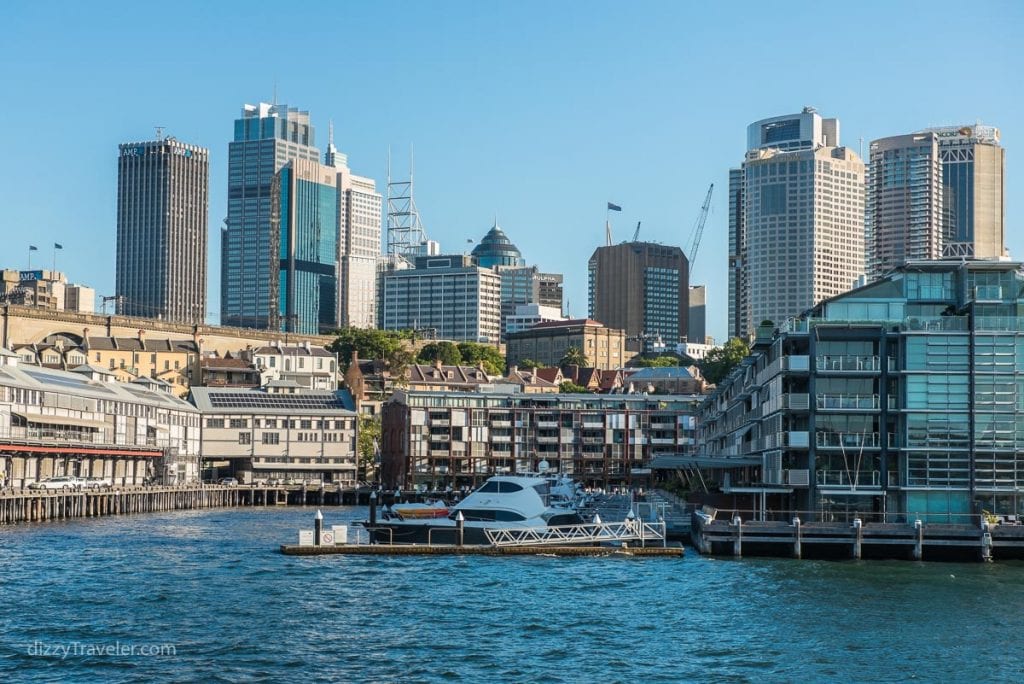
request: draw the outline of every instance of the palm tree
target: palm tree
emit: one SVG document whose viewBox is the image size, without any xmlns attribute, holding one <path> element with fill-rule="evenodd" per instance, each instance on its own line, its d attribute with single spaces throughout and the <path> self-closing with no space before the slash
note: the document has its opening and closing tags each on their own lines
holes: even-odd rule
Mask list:
<svg viewBox="0 0 1024 684">
<path fill-rule="evenodd" d="M 568 348 L 566 352 L 559 362 L 559 366 L 572 366 L 574 365 L 582 368 L 589 366 L 589 361 L 583 352 L 577 347 L 573 346 Z"/>
</svg>

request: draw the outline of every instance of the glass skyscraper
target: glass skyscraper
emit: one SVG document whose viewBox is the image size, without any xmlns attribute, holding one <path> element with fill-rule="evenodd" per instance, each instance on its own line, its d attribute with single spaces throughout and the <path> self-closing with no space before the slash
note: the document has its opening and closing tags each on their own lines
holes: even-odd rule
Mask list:
<svg viewBox="0 0 1024 684">
<path fill-rule="evenodd" d="M 261 103 L 257 105 L 245 105 L 241 117 L 234 122 L 234 141 L 229 144 L 228 177 L 228 214 L 222 236 L 221 324 L 231 326 L 281 329 L 280 311 L 274 304 L 273 283 L 278 282 L 279 259 L 274 258 L 281 246 L 272 241 L 271 218 L 276 209 L 272 201 L 271 192 L 277 174 L 290 160 L 319 161 L 319 151 L 314 145 L 314 129 L 310 124 L 309 113 L 284 105 Z"/>
</svg>

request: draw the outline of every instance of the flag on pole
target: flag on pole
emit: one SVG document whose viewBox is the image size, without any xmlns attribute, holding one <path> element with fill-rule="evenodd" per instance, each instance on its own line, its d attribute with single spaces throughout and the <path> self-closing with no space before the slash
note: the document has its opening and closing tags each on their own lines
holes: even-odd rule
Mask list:
<svg viewBox="0 0 1024 684">
<path fill-rule="evenodd" d="M 59 243 L 54 242 L 54 248 L 62 250 L 63 248 L 63 246 Z"/>
<path fill-rule="evenodd" d="M 29 251 L 38 251 L 38 247 L 34 246 L 35 245 L 30 245 L 29 247 Z"/>
<path fill-rule="evenodd" d="M 621 207 L 608 201 L 607 205 L 607 209 L 610 211 L 622 211 Z"/>
</svg>

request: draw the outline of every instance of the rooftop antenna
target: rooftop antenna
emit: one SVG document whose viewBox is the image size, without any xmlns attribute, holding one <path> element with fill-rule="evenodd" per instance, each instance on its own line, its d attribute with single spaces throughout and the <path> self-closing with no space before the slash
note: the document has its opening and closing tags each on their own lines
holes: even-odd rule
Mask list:
<svg viewBox="0 0 1024 684">
<path fill-rule="evenodd" d="M 156 137 L 158 141 L 162 141 L 164 138 L 164 127 L 159 125 L 155 127 L 156 133 Z"/>
<path fill-rule="evenodd" d="M 277 104 L 277 81 L 275 77 L 273 84 L 273 88 L 272 103 L 275 107 Z"/>
<path fill-rule="evenodd" d="M 329 146 L 333 146 L 334 142 L 334 136 L 333 119 L 329 119 L 329 137 L 328 142 Z"/>
</svg>

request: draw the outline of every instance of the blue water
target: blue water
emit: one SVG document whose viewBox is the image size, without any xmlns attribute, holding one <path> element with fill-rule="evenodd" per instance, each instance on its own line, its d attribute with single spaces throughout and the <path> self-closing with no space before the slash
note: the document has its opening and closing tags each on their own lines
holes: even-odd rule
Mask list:
<svg viewBox="0 0 1024 684">
<path fill-rule="evenodd" d="M 299 679 L 390 682 L 467 681 L 563 682 L 924 681 L 1024 681 L 1024 564 L 1004 562 L 985 565 L 870 561 L 712 560 L 689 553 L 685 559 L 488 557 L 283 557 L 278 544 L 295 540 L 298 527 L 311 527 L 312 508 L 182 512 L 0 528 L 0 681 L 239 681 Z M 88 647 L 140 648 L 173 645 L 174 655 L 88 655 Z M 327 508 L 327 524 L 365 516 L 364 510 Z"/>
</svg>

